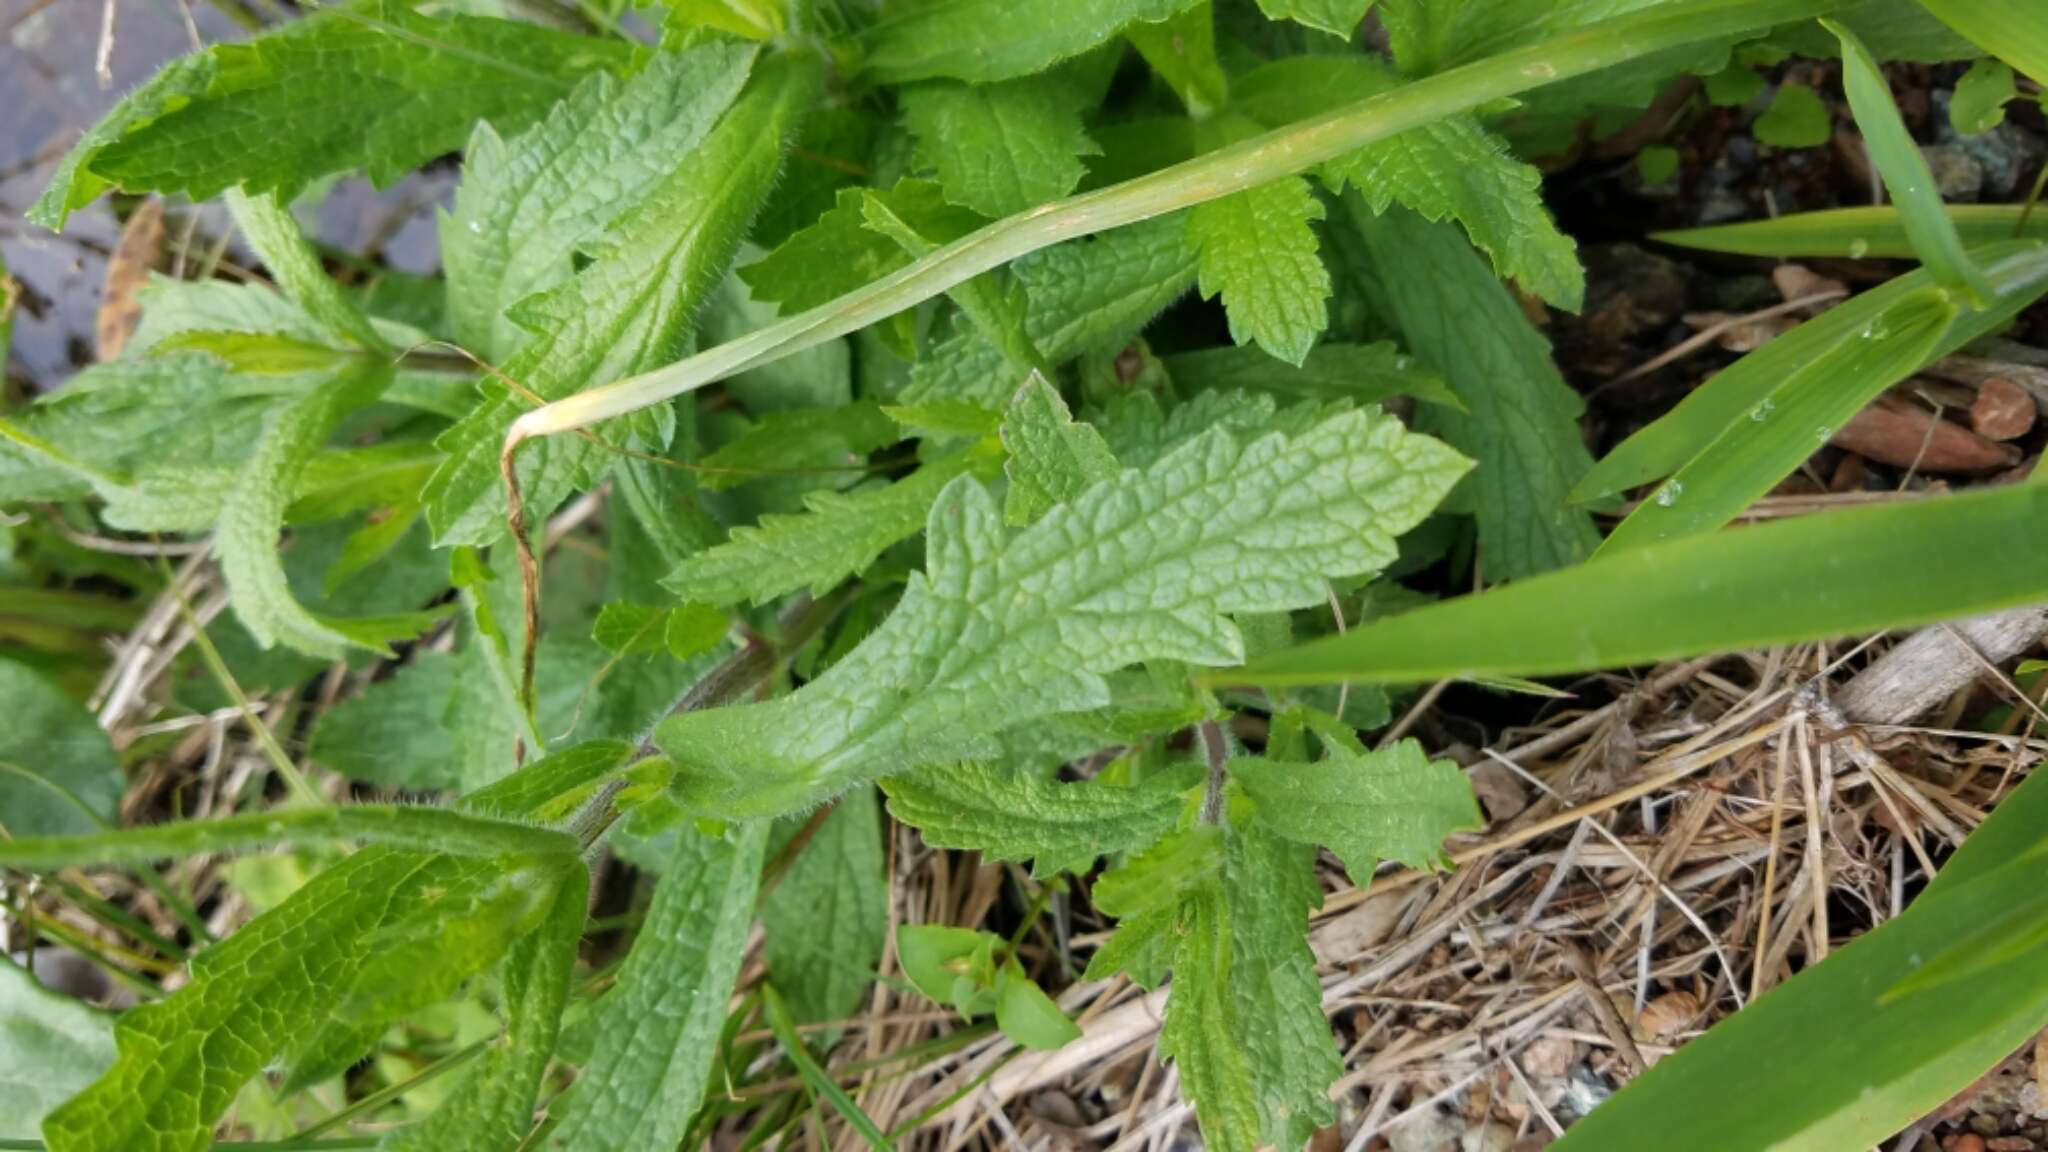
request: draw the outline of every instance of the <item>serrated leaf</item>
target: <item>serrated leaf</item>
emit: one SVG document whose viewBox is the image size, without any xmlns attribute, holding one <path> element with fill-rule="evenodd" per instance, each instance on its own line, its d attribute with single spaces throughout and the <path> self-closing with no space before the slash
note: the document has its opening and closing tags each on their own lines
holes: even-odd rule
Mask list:
<svg viewBox="0 0 2048 1152">
<path fill-rule="evenodd" d="M 538 927 L 511 945 L 502 966 L 500 1000 L 506 1019 L 504 1032 L 490 1046 L 459 1088 L 426 1119 L 394 1131 L 378 1144 L 384 1152 L 498 1152 L 518 1145 L 532 1127 L 535 1101 L 554 1049 L 575 966 L 579 941 L 585 922 L 589 887 L 587 874 L 579 864 L 558 884 L 553 903 Z"/>
<path fill-rule="evenodd" d="M 991 763 L 970 761 L 882 779 L 891 814 L 900 822 L 918 828 L 927 845 L 978 851 L 988 860 L 1034 860 L 1033 874 L 1044 879 L 1062 871 L 1083 874 L 1102 856 L 1131 851 L 1153 843 L 1172 828 L 1186 804 L 1184 793 L 1201 780 L 1201 767 L 1189 764 L 1150 778 L 1136 788 L 1097 783 L 1053 783 Z"/>
<path fill-rule="evenodd" d="M 714 130 L 625 216 L 613 223 L 594 262 L 574 279 L 520 303 L 511 318 L 537 334 L 503 370 L 541 400 L 551 400 L 666 363 L 687 347 L 693 314 L 714 288 L 735 255 L 753 213 L 781 167 L 785 144 L 813 99 L 818 79 L 815 62 L 782 56 L 755 69 L 739 99 Z M 503 533 L 499 456 L 506 430 L 528 402 L 499 390 L 436 442 L 449 456 L 423 493 L 438 544 L 485 544 Z M 612 461 L 604 451 L 574 436 L 531 441 L 519 453 L 519 472 L 530 519 L 546 515 L 573 487 L 593 485 Z M 667 408 L 600 425 L 601 438 L 665 441 Z"/>
<path fill-rule="evenodd" d="M 985 452 L 963 452 L 935 460 L 889 486 L 846 494 L 825 490 L 805 494 L 806 513 L 765 515 L 757 527 L 736 527 L 728 541 L 690 556 L 664 580 L 664 586 L 693 601 L 719 607 L 744 601 L 761 604 L 803 587 L 818 596 L 869 566 L 885 549 L 922 531 L 934 500 L 950 481 L 965 473 L 991 474 L 995 457 Z"/>
<path fill-rule="evenodd" d="M 1268 19 L 1293 21 L 1347 39 L 1358 30 L 1374 0 L 1259 0 L 1259 7 Z"/>
<path fill-rule="evenodd" d="M 1001 436 L 1009 457 L 1004 468 L 1011 482 L 1005 497 L 1005 521 L 1012 527 L 1028 526 L 1056 504 L 1068 502 L 1096 483 L 1116 475 L 1118 462 L 1101 436 L 1092 426 L 1075 422 L 1059 392 L 1036 373 L 1014 394 L 1004 419 Z"/>
<path fill-rule="evenodd" d="M 518 301 L 571 279 L 576 248 L 600 237 L 607 224 L 629 210 L 670 175 L 678 157 L 689 155 L 727 109 L 752 69 L 755 49 L 728 43 L 708 43 L 680 53 L 658 53 L 645 69 L 622 82 L 602 72 L 585 80 L 540 123 L 507 141 L 486 123 L 477 127 L 465 153 L 463 179 L 439 229 L 442 259 L 449 285 L 450 318 L 457 341 L 494 363 L 501 363 L 532 335 L 504 315 Z"/>
<path fill-rule="evenodd" d="M 250 458 L 220 509 L 215 541 L 237 618 L 262 647 L 281 644 L 312 655 L 337 658 L 352 646 L 388 653 L 388 643 L 418 634 L 435 618 L 431 613 L 347 619 L 317 616 L 294 598 L 278 553 L 278 539 L 294 487 L 307 461 L 330 436 L 343 417 L 375 398 L 388 383 L 388 373 L 372 370 L 319 382 L 304 396 L 276 409 L 266 420 Z"/>
<path fill-rule="evenodd" d="M 1486 131 L 1474 116 L 1447 116 L 1387 138 L 1322 166 L 1322 179 L 1336 191 L 1355 186 L 1377 215 L 1397 202 L 1433 221 L 1455 219 L 1503 278 L 1511 278 L 1550 303 L 1574 311 L 1584 302 L 1584 276 L 1573 241 L 1559 231 L 1541 197 L 1542 173 L 1512 155 L 1503 141 Z M 1391 71 L 1362 56 L 1302 56 L 1269 64 L 1240 79 L 1234 97 L 1245 114 L 1274 127 L 1332 107 L 1391 91 L 1400 81 Z"/>
<path fill-rule="evenodd" d="M 88 832 L 113 822 L 125 780 L 108 738 L 91 713 L 38 672 L 14 660 L 0 659 L 0 708 L 4 708 L 8 722 L 0 734 L 0 827 L 11 837 Z"/>
<path fill-rule="evenodd" d="M 1273 358 L 1240 348 L 1218 348 L 1164 356 L 1161 362 L 1177 387 L 1193 393 L 1247 389 L 1289 399 L 1334 401 L 1345 400 L 1364 406 L 1397 396 L 1408 396 L 1429 403 L 1464 411 L 1464 406 L 1442 377 L 1396 349 L 1390 342 L 1367 344 L 1321 343 L 1299 365 L 1291 368 L 1275 362 Z"/>
<path fill-rule="evenodd" d="M 815 307 L 908 265 L 912 257 L 895 241 L 866 226 L 865 205 L 873 189 L 851 188 L 838 190 L 835 206 L 762 258 L 738 268 L 737 276 L 749 286 L 755 299 L 777 303 L 786 316 Z"/>
<path fill-rule="evenodd" d="M 722 840 L 684 831 L 656 889 L 654 901 L 612 988 L 595 1008 L 598 1045 L 568 1095 L 550 1108 L 560 1120 L 544 1146 L 569 1152 L 606 1152 L 627 1148 L 670 1148 L 679 1143 L 702 1101 L 754 911 L 767 832 L 765 822 L 738 825 Z"/>
<path fill-rule="evenodd" d="M 1438 435 L 1479 462 L 1469 482 L 1469 501 L 1478 519 L 1481 564 L 1489 580 L 1527 576 L 1584 560 L 1599 541 L 1589 515 L 1569 503 L 1568 495 L 1592 465 L 1575 419 L 1583 404 L 1557 371 L 1543 338 L 1456 230 L 1397 209 L 1377 216 L 1354 195 L 1345 198 L 1345 208 L 1372 256 L 1388 309 L 1417 360 L 1440 371 L 1470 410 L 1464 414 L 1437 408 L 1417 410 L 1416 425 Z"/>
<path fill-rule="evenodd" d="M 903 87 L 898 97 L 906 125 L 917 141 L 917 163 L 936 170 L 948 200 L 991 218 L 1000 218 L 1066 195 L 1078 185 L 1086 170 L 1080 157 L 1097 152 L 1082 123 L 1081 95 L 1072 79 L 1057 73 L 990 84 L 939 81 Z"/>
<path fill-rule="evenodd" d="M 1101 412 L 1092 414 L 1089 421 L 1099 429 L 1121 463 L 1128 467 L 1146 468 L 1177 447 L 1213 428 L 1224 429 L 1240 441 L 1282 429 L 1278 406 L 1271 396 L 1239 389 L 1199 392 L 1168 410 L 1162 410 L 1159 399 L 1148 392 L 1131 392 L 1112 397 Z M 1284 366 L 1258 350 L 1229 349 L 1247 354 L 1284 371 Z"/>
<path fill-rule="evenodd" d="M 763 413 L 759 421 L 733 441 L 704 457 L 698 465 L 698 483 L 707 490 L 720 491 L 778 473 L 810 474 L 809 478 L 824 485 L 842 484 L 856 477 L 867 454 L 901 438 L 898 426 L 873 403 L 861 402 L 830 408 L 811 408 Z"/>
<path fill-rule="evenodd" d="M 1274 835 L 1296 843 L 1328 847 L 1343 862 L 1355 885 L 1368 885 L 1380 860 L 1393 860 L 1414 869 L 1444 868 L 1443 840 L 1455 833 L 1483 827 L 1471 787 L 1455 763 L 1429 760 L 1418 743 L 1406 739 L 1383 750 L 1360 754 L 1332 746 L 1326 759 L 1311 763 L 1283 763 L 1259 758 L 1231 761 L 1230 776 L 1254 803 L 1254 823 Z"/>
<path fill-rule="evenodd" d="M 197 531 L 209 526 L 219 513 L 221 495 L 251 448 L 248 430 L 279 399 L 303 391 L 304 381 L 232 375 L 221 361 L 202 354 L 182 353 L 139 361 L 118 361 L 91 366 L 23 411 L 8 415 L 8 426 L 46 447 L 31 451 L 12 438 L 0 437 L 0 502 L 73 499 L 97 490 L 112 501 L 140 500 L 140 490 L 176 477 L 204 490 L 206 498 L 152 519 L 141 507 L 123 512 L 118 504 L 105 515 L 116 526 L 167 531 Z"/>
<path fill-rule="evenodd" d="M 374 846 L 319 874 L 280 905 L 194 958 L 189 982 L 168 998 L 130 1009 L 114 1027 L 118 1057 L 107 1073 L 45 1118 L 42 1135 L 55 1152 L 195 1152 L 209 1147 L 213 1126 L 245 1082 L 287 1049 L 311 1036 L 344 999 L 385 934 L 437 922 L 444 908 L 457 907 L 507 877 L 508 862 L 494 858 L 427 857 Z"/>
<path fill-rule="evenodd" d="M 877 83 L 901 83 L 945 77 L 977 83 L 1000 81 L 1041 71 L 1109 40 L 1131 24 L 1164 20 L 1191 6 L 1196 0 L 940 0 L 905 10 L 867 31 L 862 73 Z"/>
<path fill-rule="evenodd" d="M 7 1039 L 0 1047 L 0 1136 L 18 1140 L 36 1140 L 44 1116 L 104 1073 L 115 1060 L 112 1016 L 94 1010 L 76 1000 L 42 988 L 27 971 L 11 961 L 0 961 L 0 1035 Z"/>
<path fill-rule="evenodd" d="M 172 60 L 146 82 L 125 96 L 97 123 L 86 132 L 59 163 L 49 183 L 27 214 L 32 221 L 52 231 L 62 230 L 70 212 L 90 204 L 115 184 L 92 171 L 92 161 L 108 146 L 204 93 L 214 77 L 218 61 L 212 53 L 200 53 Z"/>
<path fill-rule="evenodd" d="M 1268 436 L 1243 446 L 1221 432 L 1201 437 L 1142 472 L 1130 471 L 1101 483 L 1011 538 L 991 496 L 971 478 L 956 479 L 940 496 L 928 526 L 928 568 L 912 579 L 897 610 L 851 653 L 795 694 L 772 701 L 671 717 L 657 731 L 657 741 L 677 766 L 676 785 L 685 804 L 738 817 L 788 812 L 878 775 L 987 754 L 1001 731 L 1048 716 L 1108 705 L 1104 674 L 1150 658 L 1213 664 L 1237 659 L 1242 639 L 1224 614 L 1304 607 L 1327 597 L 1326 579 L 1374 572 L 1394 559 L 1393 538 L 1424 517 L 1466 468 L 1459 456 L 1383 417 L 1354 412 L 1331 418 L 1299 437 Z"/>
<path fill-rule="evenodd" d="M 37 206 L 39 222 L 60 227 L 65 214 L 113 185 L 132 191 L 184 192 L 197 202 L 238 184 L 252 193 L 277 192 L 288 199 L 318 176 L 363 168 L 380 187 L 439 154 L 456 150 L 479 119 L 515 130 L 541 114 L 584 72 L 626 67 L 634 52 L 624 40 L 583 38 L 507 19 L 420 16 L 398 0 L 368 0 L 331 7 L 243 43 L 217 45 L 173 64 L 119 107 L 75 149 Z"/>
<path fill-rule="evenodd" d="M 1029 300 L 1024 326 L 1030 341 L 1047 362 L 1057 364 L 1088 353 L 1118 351 L 1156 315 L 1194 285 L 1197 256 L 1188 242 L 1185 216 L 1176 214 L 1041 250 L 1015 262 L 1010 268 Z M 1023 375 L 1007 370 L 1003 353 L 977 332 L 958 332 L 915 366 L 900 399 L 913 405 L 941 401 L 966 402 L 989 408 L 1003 408 Z"/>
<path fill-rule="evenodd" d="M 879 804 L 872 789 L 856 789 L 841 797 L 762 904 L 763 953 L 776 986 L 784 990 L 796 1021 L 809 1024 L 853 1017 L 879 966 L 889 926 L 889 882 L 886 874 Z M 800 817 L 784 823 L 784 843 L 802 821 Z M 770 857 L 781 849 L 771 844 Z"/>
<path fill-rule="evenodd" d="M 1223 838 L 1223 872 L 1212 891 L 1187 899 L 1182 938 L 1174 956 L 1172 989 L 1160 1038 L 1161 1054 L 1176 1062 L 1185 1094 L 1194 1101 L 1206 1146 L 1228 1152 L 1301 1147 L 1315 1130 L 1336 1120 L 1327 1090 L 1343 1069 L 1321 1006 L 1321 987 L 1306 940 L 1307 914 L 1321 903 L 1312 850 L 1237 824 L 1234 817 Z"/>
<path fill-rule="evenodd" d="M 1206 298 L 1222 297 L 1233 338 L 1240 345 L 1255 343 L 1277 358 L 1299 366 L 1328 324 L 1327 300 L 1331 293 L 1331 279 L 1321 260 L 1313 222 L 1322 219 L 1325 211 L 1304 178 L 1287 177 L 1196 206 L 1189 213 L 1189 236 L 1199 254 L 1200 288 Z"/>
</svg>

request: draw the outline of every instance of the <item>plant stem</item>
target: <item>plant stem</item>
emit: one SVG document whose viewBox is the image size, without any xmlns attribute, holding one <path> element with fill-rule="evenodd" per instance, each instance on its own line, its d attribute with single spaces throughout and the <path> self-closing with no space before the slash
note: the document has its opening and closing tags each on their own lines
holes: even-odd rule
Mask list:
<svg viewBox="0 0 2048 1152">
<path fill-rule="evenodd" d="M 1200 815 L 1201 823 L 1214 826 L 1221 822 L 1224 808 L 1228 746 L 1220 725 L 1214 720 L 1204 720 L 1197 729 L 1207 768 L 1205 793 Z"/>
<path fill-rule="evenodd" d="M 210 673 L 239 711 L 246 727 L 255 738 L 266 758 L 285 781 L 298 802 L 313 807 L 325 807 L 328 801 L 310 783 L 282 747 L 268 723 L 255 712 L 248 698 L 229 670 L 206 630 L 177 584 L 168 564 L 159 556 L 158 567 L 166 582 L 167 594 L 173 597 L 180 616 L 192 634 L 192 642 Z"/>
<path fill-rule="evenodd" d="M 783 660 L 795 654 L 842 610 L 854 595 L 850 584 L 819 600 L 801 594 L 778 614 L 777 629 L 781 636 L 776 644 L 754 635 L 741 648 L 724 659 L 693 686 L 670 711 L 670 716 L 715 708 L 749 695 L 765 682 Z M 594 845 L 619 815 L 614 803 L 625 782 L 616 774 L 602 786 L 572 822 L 569 830 L 587 848 Z M 649 741 L 638 750 L 642 758 L 660 756 L 660 750 Z"/>
</svg>

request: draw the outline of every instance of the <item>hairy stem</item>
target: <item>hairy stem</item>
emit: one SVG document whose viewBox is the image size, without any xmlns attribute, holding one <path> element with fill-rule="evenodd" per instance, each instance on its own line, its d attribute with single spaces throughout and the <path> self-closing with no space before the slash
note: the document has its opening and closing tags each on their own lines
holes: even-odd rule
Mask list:
<svg viewBox="0 0 2048 1152">
<path fill-rule="evenodd" d="M 1214 720 L 1204 720 L 1197 729 L 1207 768 L 1205 793 L 1200 816 L 1202 824 L 1213 825 L 1220 823 L 1223 815 L 1227 777 L 1228 744 L 1220 725 Z"/>
</svg>

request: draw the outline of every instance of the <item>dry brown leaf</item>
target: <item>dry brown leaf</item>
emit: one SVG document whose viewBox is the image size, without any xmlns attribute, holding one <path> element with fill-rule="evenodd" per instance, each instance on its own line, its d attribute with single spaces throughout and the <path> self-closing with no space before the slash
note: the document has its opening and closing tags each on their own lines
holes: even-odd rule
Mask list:
<svg viewBox="0 0 2048 1152">
<path fill-rule="evenodd" d="M 102 300 L 95 319 L 97 357 L 103 362 L 117 359 L 139 322 L 141 309 L 139 297 L 161 253 L 165 232 L 162 201 L 151 198 L 139 204 L 124 225 L 108 262 Z"/>
<path fill-rule="evenodd" d="M 1774 268 L 1771 274 L 1772 281 L 1783 299 L 1788 302 L 1826 293 L 1847 294 L 1847 286 L 1842 281 L 1822 275 L 1802 265 L 1787 262 Z M 1815 306 L 1814 311 L 1824 310 L 1829 304 Z"/>
<path fill-rule="evenodd" d="M 1886 395 L 1859 413 L 1832 437 L 1831 443 L 1882 464 L 1934 473 L 1982 473 L 2009 467 L 2021 457 L 2017 449 L 1996 442 L 1963 427 L 1935 417 L 1933 413 L 1910 402 Z"/>
</svg>

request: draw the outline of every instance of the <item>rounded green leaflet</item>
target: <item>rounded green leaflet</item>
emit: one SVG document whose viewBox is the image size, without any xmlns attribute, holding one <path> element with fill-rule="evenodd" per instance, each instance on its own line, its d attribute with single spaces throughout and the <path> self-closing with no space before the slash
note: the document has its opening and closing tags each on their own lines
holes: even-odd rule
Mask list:
<svg viewBox="0 0 2048 1152">
<path fill-rule="evenodd" d="M 125 782 L 112 747 L 91 714 L 41 673 L 15 661 L 0 660 L 0 705 L 8 719 L 0 728 L 0 826 L 11 837 L 73 834 L 94 832 L 112 819 Z"/>
</svg>

